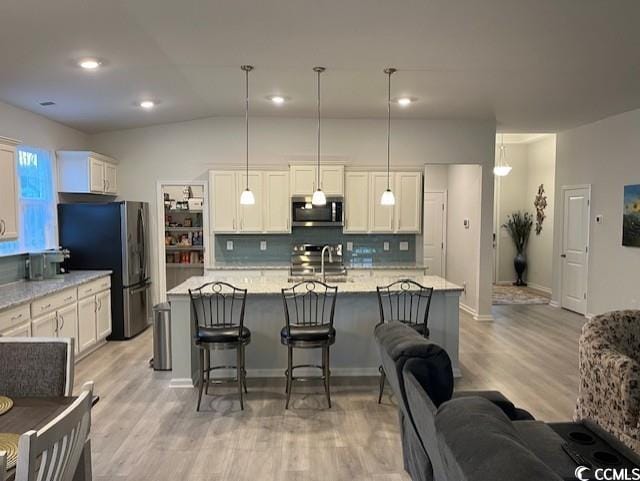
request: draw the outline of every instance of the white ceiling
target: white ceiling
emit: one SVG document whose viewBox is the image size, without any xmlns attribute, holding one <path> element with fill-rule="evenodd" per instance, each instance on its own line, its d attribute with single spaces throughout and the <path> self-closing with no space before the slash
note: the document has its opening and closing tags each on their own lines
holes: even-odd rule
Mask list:
<svg viewBox="0 0 640 481">
<path fill-rule="evenodd" d="M 312 116 L 315 108 L 313 65 L 324 65 L 328 69 L 323 78 L 323 111 L 327 117 L 384 117 L 386 80 L 382 68 L 391 65 L 401 69 L 394 77 L 394 97 L 403 94 L 419 97 L 419 102 L 406 109 L 396 108 L 394 115 L 421 118 L 497 118 L 499 129 L 518 132 L 553 132 L 640 107 L 640 0 L 301 0 L 1 0 L 0 11 L 0 99 L 86 131 L 95 132 L 212 116 L 242 115 L 243 103 L 243 76 L 239 66 L 247 62 L 257 67 L 252 74 L 252 111 L 259 115 Z M 106 64 L 97 72 L 82 72 L 74 63 L 85 55 L 99 56 Z M 291 97 L 291 102 L 278 109 L 263 98 L 276 92 Z M 162 102 L 149 113 L 134 105 L 145 96 Z M 40 107 L 42 101 L 56 101 L 56 106 Z"/>
</svg>

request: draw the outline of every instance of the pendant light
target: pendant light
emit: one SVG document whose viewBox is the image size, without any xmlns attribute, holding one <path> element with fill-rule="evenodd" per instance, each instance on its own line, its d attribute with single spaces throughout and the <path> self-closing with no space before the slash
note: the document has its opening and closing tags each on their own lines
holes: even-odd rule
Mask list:
<svg viewBox="0 0 640 481">
<path fill-rule="evenodd" d="M 246 138 L 246 188 L 242 193 L 240 199 L 240 205 L 255 205 L 255 198 L 253 193 L 249 187 L 249 73 L 254 67 L 250 65 L 242 65 L 241 68 L 245 73 L 245 116 Z"/>
<path fill-rule="evenodd" d="M 312 200 L 312 205 L 317 206 L 321 206 L 326 205 L 326 196 L 320 186 L 320 152 L 321 116 L 320 77 L 321 73 L 325 71 L 325 67 L 314 67 L 313 69 L 317 74 L 317 190 L 313 193 Z"/>
<path fill-rule="evenodd" d="M 391 206 L 395 205 L 395 197 L 390 187 L 390 142 L 391 120 L 391 75 L 396 72 L 396 68 L 387 68 L 383 70 L 388 77 L 387 115 L 387 188 L 383 193 L 380 200 L 380 204 L 384 206 Z"/>
<path fill-rule="evenodd" d="M 494 175 L 501 177 L 508 175 L 511 172 L 512 168 L 506 161 L 506 149 L 504 145 L 504 135 L 505 134 L 501 133 L 501 143 L 499 147 L 499 152 L 498 161 L 493 170 Z"/>
</svg>

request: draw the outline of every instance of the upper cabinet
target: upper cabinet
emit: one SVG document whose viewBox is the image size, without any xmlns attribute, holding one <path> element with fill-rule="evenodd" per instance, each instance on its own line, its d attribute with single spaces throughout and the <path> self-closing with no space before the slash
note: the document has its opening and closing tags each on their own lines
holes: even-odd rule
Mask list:
<svg viewBox="0 0 640 481">
<path fill-rule="evenodd" d="M 345 173 L 345 207 L 346 215 L 344 233 L 421 233 L 422 199 L 422 174 L 418 172 L 392 172 L 389 179 L 386 172 L 367 172 L 356 171 Z M 381 196 L 389 185 L 395 195 L 396 202 L 394 206 L 385 206 L 380 204 Z"/>
<path fill-rule="evenodd" d="M 317 167 L 312 164 L 299 164 L 290 166 L 290 195 L 296 197 L 303 196 L 307 197 L 312 196 L 314 191 L 317 190 Z M 327 196 L 339 197 L 344 196 L 344 165 L 321 165 L 320 170 L 320 187 Z"/>
<path fill-rule="evenodd" d="M 85 193 L 109 195 L 117 195 L 117 161 L 104 155 L 88 151 L 57 151 L 58 191 L 62 193 Z"/>
<path fill-rule="evenodd" d="M 247 174 L 243 171 L 209 171 L 209 180 L 210 223 L 212 234 L 236 234 L 243 233 L 247 234 L 268 233 L 290 233 L 290 220 L 289 171 L 249 171 L 249 187 L 253 192 L 255 199 L 255 205 L 240 205 L 240 195 L 246 187 Z"/>
<path fill-rule="evenodd" d="M 16 148 L 18 141 L 0 137 L 0 171 L 3 175 L 0 175 L 0 241 L 9 240 L 14 240 L 18 238 L 18 186 L 17 173 Z"/>
</svg>

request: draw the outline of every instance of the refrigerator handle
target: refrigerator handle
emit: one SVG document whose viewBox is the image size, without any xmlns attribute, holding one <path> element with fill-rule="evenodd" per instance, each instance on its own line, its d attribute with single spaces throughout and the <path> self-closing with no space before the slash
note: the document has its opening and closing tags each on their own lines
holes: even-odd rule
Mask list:
<svg viewBox="0 0 640 481">
<path fill-rule="evenodd" d="M 140 261 L 141 268 L 143 279 L 147 279 L 146 266 L 146 244 L 145 246 L 146 236 L 143 209 L 142 206 L 139 211 L 139 221 L 141 233 L 140 246 L 141 246 Z"/>
</svg>

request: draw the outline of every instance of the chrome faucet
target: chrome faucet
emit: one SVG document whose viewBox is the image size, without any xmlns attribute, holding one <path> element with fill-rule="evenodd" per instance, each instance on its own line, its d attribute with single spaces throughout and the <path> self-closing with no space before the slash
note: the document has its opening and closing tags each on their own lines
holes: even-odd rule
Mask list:
<svg viewBox="0 0 640 481">
<path fill-rule="evenodd" d="M 321 271 L 322 281 L 326 283 L 326 277 L 325 268 L 324 257 L 325 251 L 328 251 L 329 255 L 329 263 L 333 262 L 332 254 L 332 250 L 331 246 L 327 245 L 325 245 L 322 250 L 321 253 Z"/>
</svg>

